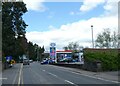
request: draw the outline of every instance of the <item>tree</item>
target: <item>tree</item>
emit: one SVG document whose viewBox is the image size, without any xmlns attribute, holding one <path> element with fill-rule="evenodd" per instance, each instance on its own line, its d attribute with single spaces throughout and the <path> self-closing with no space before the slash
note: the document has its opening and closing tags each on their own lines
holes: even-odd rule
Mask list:
<svg viewBox="0 0 120 86">
<path fill-rule="evenodd" d="M 113 48 L 117 48 L 118 46 L 118 36 L 114 30 L 112 37 L 111 35 L 112 42 L 112 46 Z"/>
<path fill-rule="evenodd" d="M 41 47 L 37 48 L 39 49 L 39 53 L 40 59 L 39 60 L 41 61 L 43 57 L 42 58 L 42 54 L 43 54 L 45 50 L 43 45 L 42 49 Z"/>
<path fill-rule="evenodd" d="M 65 50 L 68 50 L 68 47 L 66 46 L 62 48 Z"/>
<path fill-rule="evenodd" d="M 108 29 L 104 29 L 104 31 L 103 32 L 98 34 L 96 41 L 95 39 L 96 45 L 96 47 L 104 48 L 107 47 L 105 48 L 110 48 L 111 47 L 111 43 L 112 39 L 111 40 L 110 30 Z"/>
<path fill-rule="evenodd" d="M 73 59 L 77 59 L 79 57 L 75 55 L 77 54 L 75 53 L 77 53 L 81 50 L 79 49 L 84 47 L 83 46 L 79 46 L 78 42 L 70 42 L 68 45 L 68 46 L 63 47 L 63 49 L 68 50 L 72 50 L 72 57 Z"/>
<path fill-rule="evenodd" d="M 23 49 L 19 46 L 21 46 L 20 44 L 22 43 L 23 44 L 22 47 L 24 45 L 23 40 L 25 41 L 26 40 L 25 35 L 25 31 L 26 33 L 25 29 L 27 25 L 25 23 L 22 17 L 23 14 L 27 12 L 27 10 L 26 5 L 22 2 L 2 2 L 2 49 L 5 56 L 12 55 L 10 56 L 15 56 L 15 57 L 19 56 L 19 55 L 21 51 L 21 54 L 27 53 L 24 51 L 23 53 Z M 20 41 L 21 38 L 22 38 L 24 39 Z M 17 38 L 14 37 L 17 36 Z"/>
<path fill-rule="evenodd" d="M 32 42 L 29 41 L 28 46 L 28 53 L 29 59 L 36 60 L 37 57 L 36 54 L 37 56 L 36 52 L 35 47 Z"/>
<path fill-rule="evenodd" d="M 74 50 L 72 51 L 80 50 L 78 48 L 80 47 L 78 43 L 79 42 L 71 42 L 68 44 L 69 45 L 62 48 L 65 50 Z"/>
</svg>

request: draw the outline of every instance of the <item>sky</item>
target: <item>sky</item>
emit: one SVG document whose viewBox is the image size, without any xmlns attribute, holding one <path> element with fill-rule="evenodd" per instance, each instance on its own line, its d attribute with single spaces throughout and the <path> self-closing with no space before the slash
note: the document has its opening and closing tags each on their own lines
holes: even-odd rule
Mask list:
<svg viewBox="0 0 120 86">
<path fill-rule="evenodd" d="M 28 40 L 39 45 L 40 46 L 44 46 L 47 52 L 49 50 L 50 44 L 51 43 L 56 43 L 56 49 L 58 50 L 62 50 L 64 46 L 66 46 L 71 42 L 75 42 L 79 43 L 80 46 L 87 47 L 92 47 L 92 34 L 91 25 L 93 25 L 93 34 L 94 40 L 96 39 L 98 34 L 102 32 L 104 29 L 109 28 L 110 28 L 111 33 L 118 30 L 118 0 L 74 0 L 74 3 L 73 0 L 60 0 L 62 1 L 56 0 L 46 0 L 48 1 L 42 0 L 23 0 L 25 3 L 28 10 L 28 12 L 24 14 L 23 18 L 26 23 L 28 26 L 26 29 L 26 36 Z"/>
</svg>

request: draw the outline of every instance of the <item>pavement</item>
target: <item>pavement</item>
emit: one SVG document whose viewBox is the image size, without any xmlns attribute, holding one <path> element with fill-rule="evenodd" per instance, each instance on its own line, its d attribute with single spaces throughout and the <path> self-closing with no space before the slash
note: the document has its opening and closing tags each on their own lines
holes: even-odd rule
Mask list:
<svg viewBox="0 0 120 86">
<path fill-rule="evenodd" d="M 72 71 L 76 73 L 78 73 L 82 75 L 89 76 L 87 77 L 97 78 L 103 80 L 110 81 L 118 83 L 120 83 L 120 77 L 119 79 L 120 75 L 120 71 L 116 71 L 102 72 L 94 72 L 88 71 L 81 69 L 74 68 L 62 67 L 63 68 L 64 68 L 68 70 Z M 61 66 L 60 65 L 60 67 L 61 67 Z"/>
</svg>

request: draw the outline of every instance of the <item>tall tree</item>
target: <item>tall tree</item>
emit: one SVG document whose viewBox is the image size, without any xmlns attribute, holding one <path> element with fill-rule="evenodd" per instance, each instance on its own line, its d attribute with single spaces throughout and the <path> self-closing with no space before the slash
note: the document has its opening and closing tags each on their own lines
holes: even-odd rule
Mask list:
<svg viewBox="0 0 120 86">
<path fill-rule="evenodd" d="M 14 52 L 18 52 L 22 51 L 22 47 L 21 49 L 20 45 L 18 45 L 18 41 L 19 43 L 21 43 L 23 42 L 19 40 L 19 41 L 18 40 L 21 36 L 24 37 L 25 37 L 25 31 L 26 33 L 25 29 L 27 25 L 25 23 L 22 17 L 23 14 L 27 12 L 27 10 L 26 5 L 22 2 L 2 2 L 2 49 L 5 56 L 9 55 L 16 56 L 16 53 Z M 22 52 L 23 55 L 26 52 Z M 17 36 L 17 38 L 14 37 Z"/>
<path fill-rule="evenodd" d="M 28 55 L 30 59 L 35 60 L 36 60 L 37 56 L 36 57 L 36 52 L 35 47 L 32 42 L 29 41 L 28 46 Z"/>
</svg>

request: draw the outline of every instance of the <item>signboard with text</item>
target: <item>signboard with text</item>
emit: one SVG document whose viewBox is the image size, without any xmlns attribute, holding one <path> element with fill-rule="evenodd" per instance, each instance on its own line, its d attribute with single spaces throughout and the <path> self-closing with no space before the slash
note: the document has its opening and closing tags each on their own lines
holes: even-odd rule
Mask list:
<svg viewBox="0 0 120 86">
<path fill-rule="evenodd" d="M 50 58 L 55 60 L 56 58 L 56 44 L 55 43 L 51 43 L 50 46 Z"/>
<path fill-rule="evenodd" d="M 54 47 L 50 47 L 50 58 L 55 59 L 56 55 L 56 48 Z"/>
</svg>

